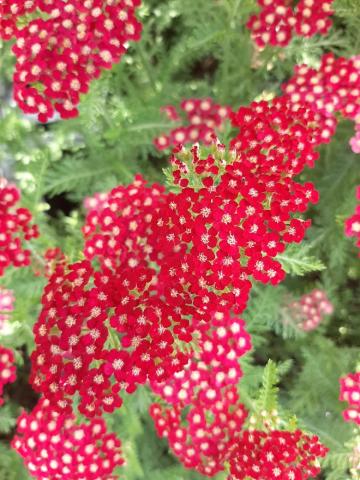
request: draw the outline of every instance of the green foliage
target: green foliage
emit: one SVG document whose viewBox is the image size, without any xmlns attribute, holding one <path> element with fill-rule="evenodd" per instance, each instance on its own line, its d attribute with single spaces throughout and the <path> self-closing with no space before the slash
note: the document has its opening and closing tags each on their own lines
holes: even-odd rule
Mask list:
<svg viewBox="0 0 360 480">
<path fill-rule="evenodd" d="M 4 443 L 0 442 L 0 476 L 1 480 L 30 480 L 30 477 L 27 472 L 23 465 L 22 460 L 16 453 L 15 451 L 7 447 Z"/>
<path fill-rule="evenodd" d="M 326 268 L 324 264 L 318 259 L 314 257 L 309 255 L 309 251 L 311 251 L 311 245 L 304 243 L 300 246 L 298 246 L 293 244 L 289 246 L 284 254 L 280 254 L 276 257 L 281 263 L 286 273 L 291 275 L 302 276 L 306 274 L 311 272 L 324 270 Z"/>
<path fill-rule="evenodd" d="M 278 371 L 275 363 L 271 360 L 269 360 L 264 370 L 262 381 L 262 388 L 260 392 L 259 398 L 257 402 L 257 408 L 259 413 L 263 411 L 267 412 L 271 412 L 278 409 L 278 389 L 277 385 L 279 381 Z"/>
</svg>

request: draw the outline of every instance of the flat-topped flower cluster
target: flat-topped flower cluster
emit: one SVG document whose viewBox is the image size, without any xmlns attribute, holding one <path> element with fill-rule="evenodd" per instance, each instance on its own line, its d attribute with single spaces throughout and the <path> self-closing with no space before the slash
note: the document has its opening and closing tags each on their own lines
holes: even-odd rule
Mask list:
<svg viewBox="0 0 360 480">
<path fill-rule="evenodd" d="M 25 1 L 11 0 L 4 3 L 1 8 L 0 27 L 0 38 L 7 40 L 16 40 L 12 50 L 16 57 L 16 63 L 14 77 L 14 97 L 18 105 L 25 113 L 37 115 L 39 121 L 45 122 L 52 118 L 56 110 L 62 118 L 70 118 L 78 115 L 78 106 L 81 95 L 87 92 L 92 81 L 100 76 L 102 69 L 109 69 L 121 59 L 127 48 L 127 41 L 139 41 L 142 27 L 134 15 L 142 0 L 72 0 L 65 2 L 61 0 L 31 0 Z M 30 20 L 21 26 L 25 18 Z"/>
</svg>

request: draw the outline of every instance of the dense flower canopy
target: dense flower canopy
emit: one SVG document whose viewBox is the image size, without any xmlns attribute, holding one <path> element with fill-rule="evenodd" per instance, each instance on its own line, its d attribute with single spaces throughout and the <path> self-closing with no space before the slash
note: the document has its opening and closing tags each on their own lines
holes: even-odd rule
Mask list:
<svg viewBox="0 0 360 480">
<path fill-rule="evenodd" d="M 57 408 L 67 411 L 71 408 L 72 397 L 77 391 L 81 394 L 80 411 L 90 416 L 113 410 L 122 403 L 118 393 L 124 389 L 131 394 L 139 383 L 166 380 L 187 363 L 187 357 L 181 350 L 181 342 L 190 343 L 218 312 L 233 311 L 240 314 L 246 306 L 253 279 L 265 283 L 278 284 L 285 275 L 280 263 L 274 258 L 284 250 L 286 243 L 301 242 L 310 223 L 294 216 L 318 200 L 318 195 L 311 183 L 301 184 L 294 181 L 294 177 L 315 160 L 316 132 L 311 124 L 312 117 L 306 109 L 295 109 L 281 98 L 271 103 L 255 103 L 233 115 L 233 123 L 240 131 L 232 143 L 232 152 L 227 152 L 224 146 L 214 143 L 205 156 L 196 146 L 189 152 L 180 148 L 171 157 L 172 173 L 177 192 L 168 193 L 158 185 L 147 186 L 141 176 L 137 176 L 132 184 L 115 188 L 89 211 L 84 228 L 86 261 L 57 267 L 43 294 L 43 309 L 34 330 L 37 347 L 32 355 L 33 365 L 32 381 L 35 389 L 53 401 Z"/>
<path fill-rule="evenodd" d="M 150 408 L 150 413 L 154 420 L 158 435 L 167 439 L 174 454 L 187 468 L 193 468 L 200 473 L 211 476 L 224 469 L 224 456 L 233 438 L 239 436 L 247 414 L 236 393 L 236 387 L 242 375 L 239 360 L 250 348 L 250 337 L 244 329 L 244 321 L 218 311 L 211 320 L 210 326 L 198 325 L 198 351 L 190 357 L 184 369 L 174 374 L 172 378 L 163 382 L 151 382 L 151 389 L 168 404 L 153 404 Z"/>
<path fill-rule="evenodd" d="M 215 0 L 0 0 L 0 40 L 4 45 L 4 78 L 1 82 L 0 187 L 0 338 L 0 365 L 0 453 L 0 476 L 33 477 L 42 480 L 190 479 L 204 476 L 232 480 L 309 480 L 313 478 L 356 478 L 359 467 L 360 384 L 359 365 L 354 366 L 360 271 L 353 244 L 360 248 L 360 211 L 352 194 L 360 182 L 357 156 L 360 151 L 360 55 L 349 44 L 359 45 L 360 7 L 350 0 Z M 356 128 L 349 148 L 341 144 L 341 133 Z M 24 208 L 19 208 L 20 190 L 1 174 L 22 186 Z M 319 433 L 331 450 L 326 447 L 311 431 Z"/>
</svg>

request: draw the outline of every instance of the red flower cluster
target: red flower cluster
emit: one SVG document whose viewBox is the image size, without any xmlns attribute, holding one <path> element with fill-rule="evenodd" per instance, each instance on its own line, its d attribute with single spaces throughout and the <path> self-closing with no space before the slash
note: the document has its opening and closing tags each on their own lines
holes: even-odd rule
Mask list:
<svg viewBox="0 0 360 480">
<path fill-rule="evenodd" d="M 302 241 L 308 223 L 292 217 L 297 212 L 305 212 L 309 202 L 317 202 L 317 194 L 311 184 L 300 185 L 293 180 L 307 165 L 312 166 L 317 158 L 314 148 L 319 137 L 313 114 L 305 109 L 294 107 L 284 98 L 277 99 L 271 104 L 264 102 L 252 104 L 249 108 L 242 108 L 232 116 L 233 124 L 240 130 L 228 153 L 222 144 L 212 145 L 207 155 L 201 155 L 199 148 L 195 145 L 190 152 L 178 147 L 171 159 L 174 183 L 179 189 L 177 193 L 168 195 L 166 208 L 161 209 L 157 220 L 153 222 L 153 229 L 162 244 L 177 245 L 177 250 L 171 249 L 171 256 L 163 257 L 166 268 L 159 261 L 158 285 L 172 286 L 177 299 L 188 298 L 187 305 L 196 305 L 206 312 L 206 318 L 196 317 L 197 321 L 192 320 L 194 335 L 198 339 L 199 351 L 192 355 L 184 369 L 175 374 L 171 380 L 151 383 L 153 390 L 172 406 L 154 405 L 151 410 L 159 435 L 167 437 L 173 451 L 186 466 L 210 476 L 224 468 L 224 453 L 229 450 L 230 438 L 225 436 L 220 444 L 221 448 L 204 456 L 193 426 L 192 415 L 193 410 L 206 418 L 213 418 L 212 406 L 219 401 L 222 406 L 231 393 L 234 411 L 244 413 L 232 388 L 242 375 L 236 359 L 249 348 L 249 342 L 244 334 L 242 321 L 234 320 L 227 312 L 240 312 L 245 308 L 251 284 L 250 279 L 277 284 L 282 280 L 284 273 L 279 262 L 273 258 L 285 249 L 285 243 Z M 213 425 L 202 423 L 200 438 L 206 435 L 205 452 L 209 444 L 207 436 Z M 182 252 L 179 258 L 174 254 L 176 250 Z M 233 436 L 240 435 L 239 429 Z"/>
<path fill-rule="evenodd" d="M 138 384 L 146 383 L 147 378 L 160 380 L 180 368 L 185 360 L 180 361 L 183 355 L 175 351 L 174 342 L 180 335 L 172 332 L 171 309 L 156 296 L 151 294 L 152 273 L 141 266 L 126 269 L 121 266 L 114 272 L 105 268 L 95 272 L 88 260 L 67 266 L 58 266 L 45 289 L 42 301 L 44 307 L 34 328 L 36 348 L 32 355 L 33 370 L 31 379 L 34 389 L 44 394 L 59 411 L 71 412 L 72 395 L 79 391 L 81 399 L 79 410 L 87 416 L 99 415 L 103 410 L 110 412 L 121 405 L 120 390 L 125 388 L 128 393 L 133 392 Z"/>
<path fill-rule="evenodd" d="M 17 58 L 14 80 L 14 97 L 20 108 L 26 113 L 37 114 L 39 121 L 45 122 L 54 115 L 54 109 L 59 112 L 62 118 L 69 118 L 78 115 L 77 105 L 80 99 L 80 94 L 87 92 L 91 81 L 99 77 L 102 69 L 108 69 L 118 62 L 126 50 L 127 41 L 139 41 L 141 32 L 141 25 L 135 17 L 135 12 L 142 0 L 73 0 L 65 2 L 58 0 L 32 0 L 24 2 L 9 0 L 2 7 L 0 30 L 0 36 L 5 39 L 17 38 L 12 50 Z M 36 11 L 37 18 L 31 20 L 26 26 L 17 28 L 18 21 L 24 14 Z"/>
<path fill-rule="evenodd" d="M 121 442 L 113 433 L 107 433 L 104 419 L 94 419 L 86 424 L 77 424 L 74 415 L 61 415 L 54 411 L 48 401 L 41 398 L 37 405 L 31 413 L 24 413 L 19 417 L 17 423 L 18 427 L 17 433 L 12 442 L 12 446 L 23 459 L 31 475 L 39 480 L 57 480 L 66 478 L 73 480 L 114 480 L 118 478 L 112 475 L 115 468 L 122 465 L 124 461 L 121 455 Z"/>
<path fill-rule="evenodd" d="M 126 187 L 122 186 L 117 187 L 107 194 L 95 197 L 96 201 L 95 207 L 89 211 L 83 231 L 85 239 L 85 245 L 84 252 L 87 259 L 91 260 L 97 257 L 110 269 L 124 263 L 130 269 L 142 266 L 150 261 L 150 256 L 153 250 L 153 245 L 149 243 L 153 218 L 164 203 L 166 198 L 163 187 L 157 184 L 147 187 L 145 182 L 141 175 L 137 175 L 132 183 Z"/>
<path fill-rule="evenodd" d="M 11 265 L 18 267 L 29 265 L 30 261 L 30 251 L 22 248 L 22 239 L 28 240 L 38 237 L 39 234 L 37 225 L 31 225 L 32 216 L 28 209 L 24 208 L 14 208 L 20 199 L 20 192 L 16 186 L 8 183 L 6 179 L 0 177 L 0 277 L 4 274 L 5 269 Z"/>
<path fill-rule="evenodd" d="M 0 404 L 1 406 L 4 402 L 3 398 L 1 398 L 3 394 L 3 389 L 6 384 L 15 382 L 16 377 L 16 368 L 14 364 L 15 358 L 14 360 L 14 355 L 12 351 L 0 345 Z"/>
<path fill-rule="evenodd" d="M 326 35 L 332 24 L 329 17 L 335 13 L 331 10 L 331 6 L 334 0 L 300 0 L 298 3 L 293 0 L 256 0 L 261 9 L 260 14 L 251 16 L 247 24 L 247 28 L 251 31 L 252 38 L 261 49 L 270 44 L 270 45 L 283 47 L 287 45 L 295 34 L 304 37 L 311 37 L 317 34 Z"/>
<path fill-rule="evenodd" d="M 245 307 L 250 286 L 248 277 L 252 276 L 255 280 L 276 285 L 284 278 L 284 272 L 279 262 L 273 258 L 283 251 L 286 243 L 301 242 L 310 223 L 293 217 L 296 212 L 305 212 L 310 202 L 317 203 L 318 195 L 311 183 L 301 185 L 293 180 L 294 176 L 301 172 L 307 163 L 312 165 L 317 156 L 314 151 L 313 130 L 305 126 L 311 119 L 304 110 L 291 111 L 285 99 L 279 99 L 270 104 L 263 102 L 251 104 L 249 108 L 241 108 L 233 117 L 233 123 L 240 131 L 231 144 L 232 151 L 227 155 L 223 145 L 217 145 L 206 158 L 201 158 L 197 147 L 193 147 L 191 157 L 185 152 L 173 155 L 172 160 L 174 183 L 182 189 L 173 203 L 177 218 L 171 221 L 178 231 L 185 228 L 190 232 L 194 232 L 194 239 L 186 257 L 194 263 L 196 258 L 198 276 L 204 279 L 208 292 L 212 290 L 232 292 L 231 298 L 227 293 L 219 294 L 224 305 L 237 305 L 238 312 Z"/>
<path fill-rule="evenodd" d="M 301 105 L 306 104 L 314 112 L 316 120 L 320 127 L 321 134 L 320 138 L 322 142 L 329 142 L 336 130 L 337 122 L 336 113 L 340 113 L 343 117 L 360 123 L 360 107 L 358 100 L 360 93 L 360 57 L 358 56 L 348 59 L 341 57 L 336 58 L 332 53 L 323 55 L 320 67 L 317 69 L 302 65 L 295 66 L 295 75 L 282 87 L 285 94 L 289 96 L 294 105 Z M 351 142 L 354 152 L 357 153 L 357 135 Z"/>
<path fill-rule="evenodd" d="M 333 311 L 333 306 L 329 300 L 325 292 L 318 289 L 316 289 L 311 292 L 302 296 L 299 301 L 294 301 L 287 305 L 286 309 L 287 313 L 300 329 L 306 331 L 310 331 L 316 328 L 322 321 L 324 315 L 330 315 Z"/>
<path fill-rule="evenodd" d="M 225 121 L 229 118 L 231 111 L 230 107 L 224 106 L 214 103 L 212 99 L 208 98 L 198 99 L 194 98 L 183 100 L 180 105 L 180 108 L 186 115 L 185 125 L 177 127 L 171 130 L 169 134 L 164 133 L 154 139 L 154 144 L 158 150 L 163 150 L 181 144 L 192 144 L 200 142 L 206 145 L 211 144 L 214 135 L 223 129 Z M 173 122 L 184 123 L 177 111 L 175 107 L 170 105 L 162 108 L 168 119 Z"/>
<path fill-rule="evenodd" d="M 13 312 L 14 307 L 14 303 L 15 299 L 13 291 L 0 287 L 0 332 L 2 331 L 9 319 L 9 313 Z"/>
<path fill-rule="evenodd" d="M 158 435 L 167 438 L 171 449 L 176 456 L 186 468 L 191 468 L 204 475 L 213 476 L 224 469 L 224 458 L 232 441 L 240 435 L 246 415 L 243 405 L 239 403 L 235 387 L 231 387 L 224 390 L 221 398 L 205 405 L 196 401 L 190 407 L 185 415 L 180 406 L 168 407 L 163 407 L 158 404 L 153 404 L 150 409 L 150 415 L 153 417 Z"/>
<path fill-rule="evenodd" d="M 166 437 L 173 452 L 186 468 L 191 468 L 205 475 L 211 476 L 224 469 L 223 458 L 233 438 L 239 436 L 246 414 L 236 392 L 236 387 L 242 375 L 239 360 L 250 348 L 250 336 L 245 332 L 243 320 L 231 317 L 228 313 L 218 311 L 210 320 L 210 325 L 199 324 L 197 332 L 198 340 L 198 351 L 191 355 L 184 369 L 165 382 L 151 382 L 152 390 L 168 403 L 167 407 L 154 403 L 150 409 L 159 437 Z"/>
<path fill-rule="evenodd" d="M 357 205 L 357 206 L 354 214 L 346 220 L 345 225 L 345 232 L 346 236 L 353 236 L 357 238 L 357 242 L 356 244 L 359 249 L 360 247 L 360 203 Z M 359 202 L 360 202 L 360 190 L 360 186 L 357 187 L 356 197 Z M 359 255 L 360 257 L 360 252 Z"/>
<path fill-rule="evenodd" d="M 241 437 L 240 441 L 236 441 L 232 447 L 229 461 L 231 475 L 230 480 L 260 479 L 303 480 L 317 476 L 320 472 L 318 458 L 324 457 L 329 450 L 318 441 L 318 436 L 309 436 L 299 430 L 292 432 L 275 430 L 267 432 L 253 430 L 255 431 L 245 431 Z"/>
<path fill-rule="evenodd" d="M 354 422 L 360 426 L 360 371 L 355 373 L 350 373 L 344 377 L 340 378 L 340 401 L 344 401 L 348 402 L 349 406 L 343 413 L 344 418 L 346 421 L 350 421 Z"/>
<path fill-rule="evenodd" d="M 129 187 L 117 187 L 108 194 L 107 199 L 88 214 L 84 228 L 86 261 L 65 267 L 59 266 L 45 290 L 42 311 L 35 328 L 36 349 L 33 355 L 33 386 L 61 409 L 70 409 L 72 395 L 78 391 L 81 397 L 80 410 L 87 415 L 95 415 L 103 409 L 111 411 L 120 404 L 119 393 L 121 388 L 131 393 L 141 382 L 166 380 L 182 369 L 188 359 L 181 352 L 179 341 L 189 343 L 202 325 L 208 325 L 217 312 L 242 312 L 246 306 L 251 285 L 250 278 L 275 285 L 285 277 L 281 265 L 274 257 L 284 250 L 286 243 L 301 241 L 309 224 L 293 215 L 305 211 L 309 203 L 318 201 L 312 184 L 298 184 L 292 178 L 315 160 L 312 116 L 302 109 L 289 108 L 285 98 L 269 104 L 263 102 L 238 111 L 233 120 L 239 131 L 230 152 L 226 152 L 223 145 L 213 145 L 202 159 L 196 146 L 189 152 L 182 150 L 172 156 L 173 179 L 178 192 L 165 194 L 163 188 L 157 185 L 148 187 L 139 175 Z"/>
<path fill-rule="evenodd" d="M 197 351 L 192 354 L 183 370 L 175 373 L 173 377 L 163 382 L 152 382 L 151 387 L 153 391 L 169 404 L 185 406 L 191 404 L 203 404 L 209 407 L 213 402 L 221 400 L 223 395 L 221 389 L 230 385 L 237 385 L 242 375 L 239 360 L 251 347 L 249 334 L 244 330 L 244 323 L 242 319 L 234 318 L 227 313 L 219 311 L 212 315 L 208 324 L 200 324 L 196 330 L 197 346 Z"/>
</svg>

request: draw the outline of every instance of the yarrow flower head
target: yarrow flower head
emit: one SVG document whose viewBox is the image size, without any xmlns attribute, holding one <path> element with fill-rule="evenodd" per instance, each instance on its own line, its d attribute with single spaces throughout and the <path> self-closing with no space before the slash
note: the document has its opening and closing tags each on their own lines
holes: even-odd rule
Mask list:
<svg viewBox="0 0 360 480">
<path fill-rule="evenodd" d="M 250 278 L 266 283 L 278 284 L 285 275 L 280 263 L 274 257 L 284 251 L 286 243 L 301 242 L 310 223 L 294 216 L 296 212 L 305 212 L 310 202 L 316 203 L 319 196 L 310 182 L 302 185 L 294 181 L 294 177 L 302 171 L 307 164 L 312 165 L 318 156 L 314 151 L 315 141 L 311 125 L 312 115 L 305 111 L 291 111 L 284 98 L 270 104 L 266 102 L 256 103 L 247 108 L 241 108 L 233 117 L 233 124 L 240 132 L 232 142 L 230 152 L 221 144 L 214 145 L 210 154 L 203 155 L 201 150 L 196 146 L 189 152 L 183 149 L 174 153 L 171 159 L 173 181 L 180 191 L 170 199 L 170 218 L 162 221 L 164 238 L 170 225 L 175 236 L 186 242 L 192 241 L 182 262 L 195 267 L 204 292 L 216 291 L 222 305 L 236 305 L 239 312 L 245 307 L 250 286 Z"/>
<path fill-rule="evenodd" d="M 321 472 L 318 459 L 325 456 L 328 450 L 319 441 L 317 436 L 308 435 L 300 430 L 290 431 L 273 430 L 268 432 L 255 430 L 245 430 L 240 439 L 235 441 L 230 449 L 229 460 L 231 474 L 229 480 L 261 479 L 298 480 L 306 480 L 316 476 Z"/>
<path fill-rule="evenodd" d="M 258 47 L 263 48 L 267 45 L 285 47 L 291 40 L 293 35 L 297 35 L 309 38 L 317 34 L 323 35 L 327 34 L 332 24 L 331 17 L 334 12 L 331 7 L 334 0 L 301 0 L 297 2 L 294 0 L 256 0 L 260 8 L 260 13 L 256 15 L 252 15 L 247 23 L 247 27 L 251 32 L 252 39 Z"/>
<path fill-rule="evenodd" d="M 172 146 L 175 147 L 180 144 L 185 145 L 193 144 L 198 142 L 207 145 L 211 144 L 213 136 L 223 130 L 225 122 L 229 118 L 231 111 L 230 107 L 221 105 L 216 103 L 210 98 L 190 98 L 182 101 L 180 105 L 181 114 L 179 114 L 175 106 L 169 105 L 161 108 L 169 121 L 178 123 L 178 126 L 174 128 L 168 133 L 163 133 L 153 140 L 157 149 L 162 150 L 167 149 Z M 185 125 L 182 117 L 185 113 Z"/>
<path fill-rule="evenodd" d="M 20 192 L 16 186 L 7 182 L 5 178 L 0 178 L 0 277 L 4 274 L 5 269 L 12 265 L 16 267 L 28 266 L 30 262 L 30 250 L 23 248 L 23 242 L 38 237 L 39 234 L 37 225 L 31 225 L 32 216 L 28 209 L 19 207 L 15 208 L 20 199 Z"/>
<path fill-rule="evenodd" d="M 195 402 L 191 404 L 185 416 L 180 406 L 165 407 L 158 404 L 151 404 L 150 414 L 153 418 L 158 435 L 168 440 L 171 450 L 178 459 L 186 468 L 193 469 L 202 474 L 210 477 L 224 470 L 224 457 L 234 439 L 239 436 L 246 418 L 246 412 L 243 405 L 239 402 L 235 387 L 229 387 L 224 390 L 221 398 L 207 405 Z"/>
<path fill-rule="evenodd" d="M 240 131 L 228 153 L 221 143 L 208 147 L 204 156 L 197 146 L 188 151 L 179 147 L 173 154 L 168 179 L 172 176 L 176 191 L 168 194 L 158 185 L 147 186 L 141 176 L 137 176 L 132 184 L 114 188 L 102 202 L 89 211 L 84 228 L 86 261 L 67 266 L 59 265 L 43 294 L 43 309 L 34 330 L 37 348 L 32 355 L 34 388 L 45 395 L 57 408 L 69 410 L 74 393 L 80 392 L 80 411 L 88 415 L 95 415 L 103 409 L 110 412 L 120 403 L 119 390 L 132 392 L 139 383 L 165 381 L 182 370 L 189 358 L 181 352 L 183 341 L 189 345 L 197 334 L 203 335 L 217 313 L 231 311 L 238 315 L 246 307 L 252 279 L 276 285 L 284 278 L 284 271 L 275 257 L 284 250 L 286 243 L 301 242 L 310 223 L 294 216 L 305 211 L 310 203 L 316 203 L 318 196 L 312 184 L 297 184 L 293 179 L 307 164 L 312 165 L 317 157 L 312 113 L 288 105 L 285 98 L 270 103 L 256 103 L 234 114 L 233 121 Z M 235 367 L 232 372 L 235 376 L 239 374 Z"/>
<path fill-rule="evenodd" d="M 0 37 L 6 40 L 15 38 L 16 42 L 12 49 L 17 59 L 14 76 L 14 97 L 20 107 L 25 113 L 36 114 L 40 122 L 45 122 L 53 116 L 55 109 L 63 119 L 78 115 L 77 107 L 80 100 L 80 95 L 87 92 L 91 81 L 99 77 L 103 69 L 109 69 L 120 60 L 126 50 L 128 41 L 139 41 L 141 32 L 141 25 L 135 17 L 135 13 L 142 0 L 72 0 L 65 2 L 58 0 L 32 0 L 24 2 L 10 0 L 2 6 L 0 29 Z M 19 26 L 19 21 L 30 12 L 33 19 L 24 26 Z"/>
<path fill-rule="evenodd" d="M 304 331 L 310 331 L 318 327 L 318 326 L 322 321 L 325 315 L 329 315 L 333 313 L 333 306 L 329 300 L 325 292 L 319 289 L 315 289 L 309 293 L 302 296 L 299 300 L 288 303 L 284 312 L 286 316 L 285 320 L 289 321 L 289 318 L 299 328 Z"/>
<path fill-rule="evenodd" d="M 115 468 L 123 465 L 124 461 L 122 457 L 120 440 L 113 434 L 107 432 L 105 423 L 103 419 L 94 419 L 86 423 L 78 424 L 73 414 L 63 415 L 53 410 L 48 400 L 40 399 L 37 405 L 30 414 L 25 412 L 17 419 L 17 433 L 12 442 L 12 447 L 22 457 L 29 472 L 33 477 L 39 480 L 57 480 L 67 478 L 73 480 L 114 480 L 118 477 L 113 475 Z"/>
<path fill-rule="evenodd" d="M 44 307 L 34 328 L 36 348 L 32 354 L 32 383 L 35 389 L 51 400 L 52 404 L 61 411 L 70 412 L 73 394 L 79 392 L 81 399 L 78 409 L 87 416 L 94 416 L 104 411 L 111 412 L 123 403 L 118 393 L 124 389 L 129 393 L 133 392 L 138 384 L 143 384 L 149 378 L 160 379 L 170 375 L 181 366 L 182 354 L 175 349 L 174 342 L 176 335 L 171 332 L 171 315 L 165 303 L 145 290 L 152 280 L 151 272 L 140 267 L 131 271 L 120 267 L 115 273 L 106 269 L 95 271 L 88 260 L 65 266 L 59 264 L 45 289 L 42 301 Z"/>
<path fill-rule="evenodd" d="M 355 121 L 357 133 L 359 129 L 360 115 L 360 107 L 358 100 L 360 93 L 360 56 L 355 56 L 348 59 L 341 57 L 336 58 L 333 53 L 323 55 L 318 69 L 303 65 L 296 66 L 294 76 L 282 86 L 284 92 L 294 105 L 303 105 L 305 102 L 314 113 L 316 121 L 320 127 L 320 140 L 326 143 L 330 141 L 336 130 L 337 122 L 337 112 L 343 117 Z M 351 141 L 351 145 L 355 154 L 359 150 L 358 141 L 358 132 Z"/>
<path fill-rule="evenodd" d="M 232 440 L 240 435 L 246 413 L 236 392 L 236 387 L 242 375 L 239 360 L 250 348 L 250 338 L 244 329 L 244 321 L 218 311 L 207 325 L 199 325 L 198 334 L 198 348 L 195 354 L 191 355 L 184 369 L 174 374 L 173 378 L 163 382 L 151 382 L 151 389 L 166 402 L 167 406 L 153 404 L 150 409 L 159 436 L 166 438 L 173 453 L 187 468 L 192 468 L 205 475 L 212 476 L 224 469 L 223 458 Z"/>
<path fill-rule="evenodd" d="M 15 360 L 13 351 L 2 346 L 0 346 L 0 404 L 1 406 L 4 402 L 3 398 L 2 398 L 4 386 L 10 383 L 13 383 L 16 379 L 16 368 L 14 362 Z"/>
<path fill-rule="evenodd" d="M 346 236 L 352 237 L 356 237 L 357 239 L 356 245 L 359 249 L 360 247 L 360 186 L 357 187 L 356 197 L 359 202 L 353 215 L 346 220 L 345 225 L 345 232 Z M 360 257 L 360 252 L 359 255 Z"/>
<path fill-rule="evenodd" d="M 353 422 L 360 426 L 360 371 L 355 373 L 350 373 L 340 379 L 340 401 L 344 401 L 348 403 L 349 407 L 343 412 L 344 419 L 349 422 Z"/>
</svg>

